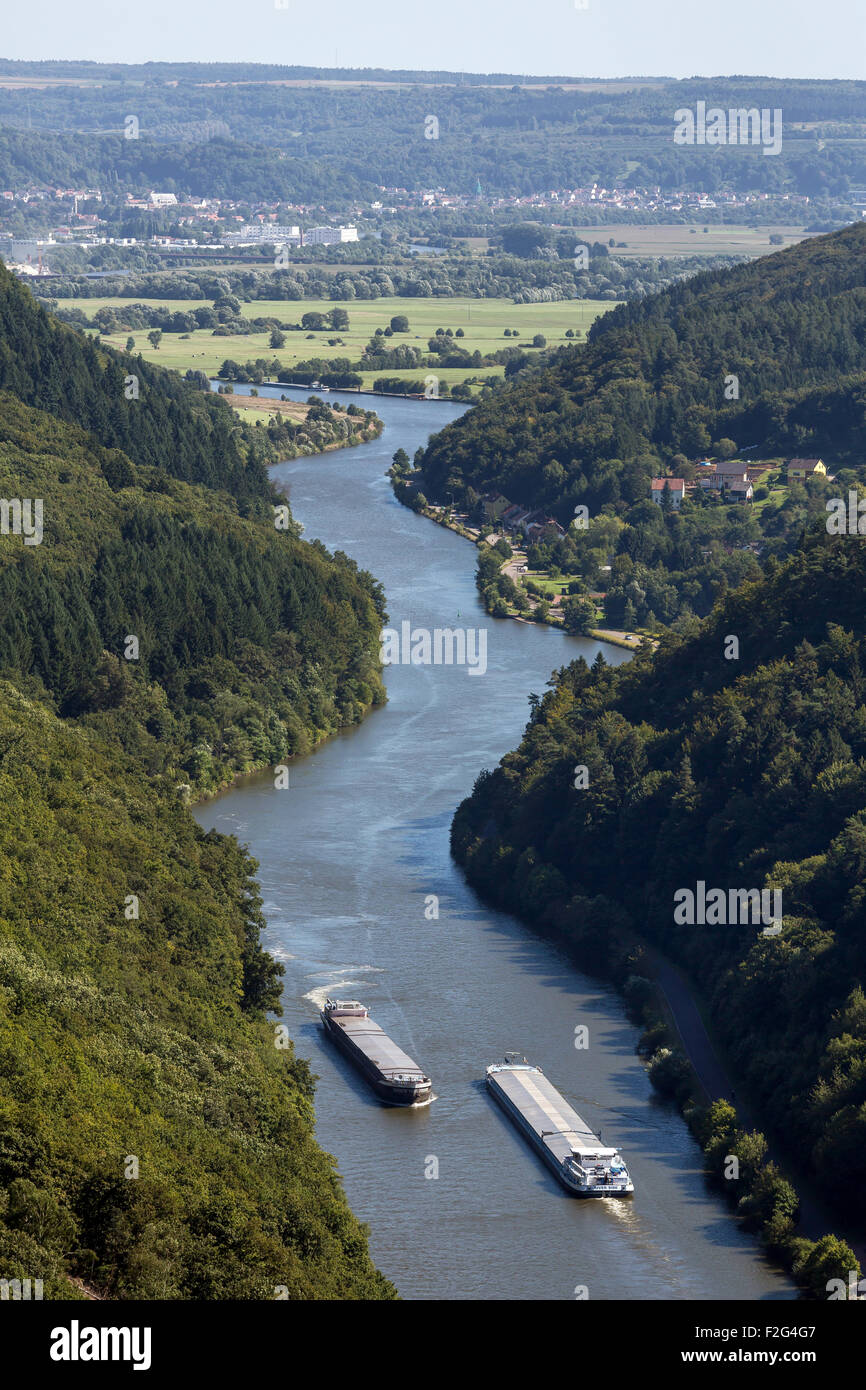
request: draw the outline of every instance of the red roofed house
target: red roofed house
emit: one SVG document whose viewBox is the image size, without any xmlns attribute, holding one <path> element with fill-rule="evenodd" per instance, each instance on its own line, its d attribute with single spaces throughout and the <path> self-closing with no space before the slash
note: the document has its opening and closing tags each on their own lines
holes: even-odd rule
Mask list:
<svg viewBox="0 0 866 1390">
<path fill-rule="evenodd" d="M 680 506 L 685 494 L 686 485 L 685 480 L 678 478 L 653 478 L 651 485 L 651 496 L 653 501 L 661 506 L 665 489 L 669 490 L 671 502 L 675 509 Z"/>
</svg>

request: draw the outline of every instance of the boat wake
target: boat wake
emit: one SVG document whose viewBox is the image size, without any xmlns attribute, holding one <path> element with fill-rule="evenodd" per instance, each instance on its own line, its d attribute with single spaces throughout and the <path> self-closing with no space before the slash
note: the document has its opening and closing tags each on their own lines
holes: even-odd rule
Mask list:
<svg viewBox="0 0 866 1390">
<path fill-rule="evenodd" d="M 327 982 L 302 995 L 302 999 L 312 1004 L 318 1012 L 322 1010 L 328 997 L 348 994 L 362 982 L 353 976 L 367 975 L 371 973 L 385 973 L 383 968 L 370 965 L 344 966 L 341 971 L 316 972 L 316 977 L 327 976 Z"/>
<path fill-rule="evenodd" d="M 429 1107 L 438 1097 L 435 1094 L 431 1094 L 428 1098 L 414 1103 L 410 1106 L 404 1106 L 399 1108 L 408 1109 L 421 1109 Z"/>
</svg>

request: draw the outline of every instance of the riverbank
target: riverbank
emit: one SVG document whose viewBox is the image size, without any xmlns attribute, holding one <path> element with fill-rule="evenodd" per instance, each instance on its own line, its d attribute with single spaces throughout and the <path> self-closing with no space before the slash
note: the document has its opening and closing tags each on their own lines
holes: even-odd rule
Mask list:
<svg viewBox="0 0 866 1390">
<path fill-rule="evenodd" d="M 301 402 L 260 395 L 257 388 L 250 394 L 242 395 L 217 383 L 217 392 L 232 408 L 240 420 L 267 425 L 269 439 L 275 448 L 283 451 L 283 457 L 271 459 L 272 465 L 303 454 L 328 452 L 369 442 L 382 434 L 383 422 L 373 411 L 338 405 L 316 398 Z"/>
<path fill-rule="evenodd" d="M 291 769 L 320 750 L 326 744 L 355 728 L 377 709 L 381 709 L 387 701 L 387 695 L 362 706 L 363 712 L 359 718 L 331 730 L 321 732 L 311 740 L 308 748 L 302 752 L 286 756 L 281 763 L 275 764 L 270 760 L 264 760 L 253 763 L 211 788 L 201 789 L 194 795 L 190 784 L 178 784 L 178 790 L 185 805 L 192 809 L 203 806 L 247 783 L 249 779 L 268 770 L 275 774 L 275 785 L 277 769 L 285 769 L 284 776 L 286 789 L 290 785 Z"/>
<path fill-rule="evenodd" d="M 691 1067 L 706 1105 L 722 1099 L 735 1107 L 739 1119 L 747 1129 L 754 1130 L 761 1126 L 757 1107 L 740 1081 L 737 1091 L 732 1082 L 732 1065 L 709 1023 L 709 1007 L 700 992 L 686 974 L 652 945 L 641 941 L 642 949 L 660 993 L 670 1024 Z M 775 1135 L 770 1131 L 768 1156 L 791 1174 L 800 1200 L 799 1233 L 817 1241 L 837 1220 L 820 1194 L 815 1191 L 810 1179 Z M 866 1242 L 862 1235 L 846 1233 L 843 1227 L 843 1234 L 862 1265 L 866 1265 Z"/>
<path fill-rule="evenodd" d="M 644 636 L 637 636 L 623 631 L 598 628 L 592 628 L 588 634 L 605 642 L 627 650 L 633 651 L 648 642 L 654 651 L 658 646 L 658 642 Z"/>
<path fill-rule="evenodd" d="M 428 395 L 423 391 L 415 393 L 399 392 L 388 392 L 367 387 L 347 386 L 333 387 L 329 385 L 323 386 L 318 382 L 307 383 L 292 381 L 282 381 L 265 378 L 261 384 L 276 389 L 285 388 L 310 391 L 316 394 L 330 394 L 334 389 L 353 395 L 381 397 L 388 399 L 441 402 L 448 404 L 457 403 L 452 397 L 444 395 Z"/>
<path fill-rule="evenodd" d="M 443 507 L 428 506 L 417 509 L 417 513 L 470 541 L 477 547 L 485 543 L 485 534 L 478 528 L 471 527 L 456 519 Z M 643 635 L 639 636 L 625 631 L 591 627 L 585 635 L 632 652 L 648 641 L 654 651 L 659 643 Z M 556 612 L 556 604 L 551 604 L 546 614 L 536 616 L 538 600 L 528 593 L 529 615 L 516 611 L 494 615 L 500 617 L 507 617 L 520 622 L 534 622 L 560 629 L 564 627 L 562 616 Z M 515 550 L 511 559 L 505 559 L 500 569 L 502 573 L 508 574 L 515 584 L 522 587 L 519 573 L 521 565 L 525 566 L 527 556 L 522 552 Z"/>
</svg>

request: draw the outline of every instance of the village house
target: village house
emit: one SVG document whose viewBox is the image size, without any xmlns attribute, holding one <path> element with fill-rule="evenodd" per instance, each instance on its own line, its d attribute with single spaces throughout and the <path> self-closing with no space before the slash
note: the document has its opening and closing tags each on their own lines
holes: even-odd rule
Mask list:
<svg viewBox="0 0 866 1390">
<path fill-rule="evenodd" d="M 527 536 L 530 542 L 535 542 L 542 539 L 551 539 L 555 537 L 561 537 L 565 535 L 564 529 L 554 518 L 542 516 L 538 519 L 531 519 L 525 528 Z"/>
<path fill-rule="evenodd" d="M 697 488 L 705 492 L 715 492 L 735 501 L 751 501 L 753 497 L 753 483 L 755 478 L 767 470 L 766 464 L 752 469 L 744 462 L 735 460 L 723 460 L 713 463 L 704 460 L 696 479 Z"/>
<path fill-rule="evenodd" d="M 736 470 L 724 471 L 720 469 L 703 471 L 697 478 L 698 487 L 713 489 L 729 488 L 733 482 L 743 483 L 749 481 L 748 472 L 744 465 Z"/>
<path fill-rule="evenodd" d="M 725 485 L 728 492 L 735 501 L 742 502 L 750 502 L 753 498 L 753 488 L 752 483 L 747 479 L 743 480 L 735 479 Z"/>
<path fill-rule="evenodd" d="M 497 494 L 483 498 L 482 503 L 482 516 L 487 523 L 494 523 L 499 521 L 512 505 L 508 499 L 501 494 Z"/>
<path fill-rule="evenodd" d="M 808 478 L 816 476 L 826 476 L 826 468 L 822 460 L 814 458 L 791 458 L 787 466 L 787 475 L 788 481 L 804 481 Z"/>
<path fill-rule="evenodd" d="M 522 527 L 529 519 L 532 515 L 532 511 L 518 504 L 511 506 L 502 514 L 501 519 L 502 524 L 507 530 L 514 531 Z"/>
<path fill-rule="evenodd" d="M 746 481 L 748 465 L 741 461 L 733 460 L 724 460 L 716 463 L 715 470 L 716 474 L 727 478 L 736 478 L 742 481 Z"/>
<path fill-rule="evenodd" d="M 653 478 L 651 484 L 651 496 L 653 501 L 659 505 L 663 502 L 665 490 L 669 491 L 671 503 L 677 510 L 681 504 L 685 495 L 686 487 L 685 479 L 677 478 Z"/>
</svg>

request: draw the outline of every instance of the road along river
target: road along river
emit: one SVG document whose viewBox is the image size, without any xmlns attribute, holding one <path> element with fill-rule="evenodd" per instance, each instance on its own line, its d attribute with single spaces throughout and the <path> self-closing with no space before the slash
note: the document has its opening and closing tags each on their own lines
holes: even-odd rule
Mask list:
<svg viewBox="0 0 866 1390">
<path fill-rule="evenodd" d="M 264 945 L 285 964 L 284 1022 L 319 1078 L 316 1099 L 319 1142 L 336 1157 L 352 1208 L 369 1225 L 373 1258 L 407 1299 L 573 1299 L 585 1289 L 590 1299 L 791 1299 L 796 1292 L 703 1184 L 700 1153 L 677 1114 L 656 1098 L 634 1050 L 637 1035 L 616 997 L 513 919 L 481 904 L 449 858 L 448 837 L 452 813 L 479 773 L 519 743 L 532 690 L 541 694 L 552 671 L 582 653 L 591 662 L 602 646 L 549 628 L 487 617 L 474 589 L 475 549 L 463 539 L 396 503 L 384 473 L 399 446 L 409 454 L 464 408 L 442 402 L 377 399 L 374 407 L 386 423 L 382 438 L 359 448 L 299 459 L 274 470 L 307 537 L 345 551 L 384 583 L 391 627 L 487 629 L 485 674 L 457 665 L 391 665 L 386 672 L 389 704 L 291 768 L 289 789 L 276 790 L 272 773 L 253 776 L 195 811 L 201 825 L 236 835 L 256 856 L 268 924 Z M 484 1067 L 513 1048 L 526 1053 L 609 1143 L 619 1144 L 635 1179 L 634 1199 L 586 1201 L 568 1196 L 483 1090 Z M 431 1074 L 437 1099 L 427 1109 L 384 1109 L 318 1027 L 317 1008 L 328 992 L 363 1000 L 376 1020 Z M 575 1028 L 589 1028 L 589 1048 L 575 1049 Z M 618 665 L 629 653 L 607 646 L 604 659 Z M 330 393 L 344 405 L 358 397 Z"/>
</svg>

